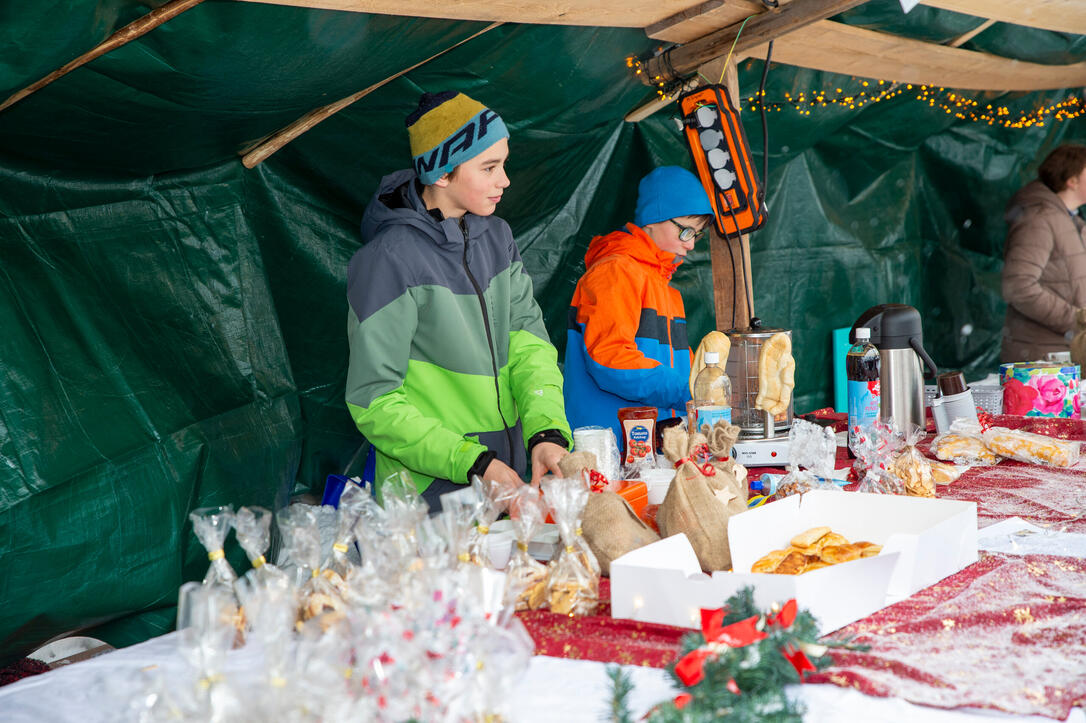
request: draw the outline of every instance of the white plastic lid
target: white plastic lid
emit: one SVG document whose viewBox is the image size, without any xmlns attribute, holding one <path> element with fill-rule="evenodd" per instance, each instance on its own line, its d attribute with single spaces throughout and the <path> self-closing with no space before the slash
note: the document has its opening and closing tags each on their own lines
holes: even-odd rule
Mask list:
<svg viewBox="0 0 1086 723">
<path fill-rule="evenodd" d="M 871 335 L 870 328 L 864 327 L 858 327 L 855 331 L 855 337 L 857 341 L 864 340 L 869 340 Z"/>
<path fill-rule="evenodd" d="M 717 364 L 719 361 L 719 353 L 712 351 L 706 351 L 703 358 L 706 364 Z"/>
</svg>

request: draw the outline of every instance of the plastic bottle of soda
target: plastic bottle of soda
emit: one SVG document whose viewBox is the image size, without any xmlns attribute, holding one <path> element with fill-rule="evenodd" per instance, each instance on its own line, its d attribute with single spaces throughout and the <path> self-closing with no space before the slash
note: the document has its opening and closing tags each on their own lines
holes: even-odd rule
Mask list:
<svg viewBox="0 0 1086 723">
<path fill-rule="evenodd" d="M 703 431 L 706 426 L 711 428 L 719 419 L 731 423 L 731 396 L 732 390 L 729 377 L 719 365 L 719 356 L 717 352 L 707 351 L 704 355 L 705 367 L 696 375 L 693 391 L 693 401 L 695 416 L 695 431 Z"/>
<path fill-rule="evenodd" d="M 880 409 L 880 357 L 878 349 L 870 342 L 870 328 L 860 327 L 855 330 L 856 343 L 849 349 L 846 358 L 847 393 L 848 405 L 848 447 L 850 456 L 855 456 L 853 450 L 858 431 L 869 428 L 871 424 L 879 419 Z"/>
</svg>

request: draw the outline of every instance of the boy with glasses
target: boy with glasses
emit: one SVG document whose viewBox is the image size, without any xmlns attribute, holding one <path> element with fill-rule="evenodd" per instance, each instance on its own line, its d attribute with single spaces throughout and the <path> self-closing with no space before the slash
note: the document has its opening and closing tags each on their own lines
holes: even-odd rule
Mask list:
<svg viewBox="0 0 1086 723">
<path fill-rule="evenodd" d="M 661 417 L 684 415 L 689 395 L 691 354 L 687 337 L 684 306 L 679 292 L 668 282 L 685 257 L 707 233 L 713 211 L 702 184 L 693 173 L 674 165 L 655 169 L 641 180 L 634 220 L 623 228 L 592 240 L 585 257 L 587 271 L 578 282 L 571 305 L 565 355 L 565 409 L 571 426 L 610 426 L 621 440 L 617 411 L 621 407 L 652 406 L 659 408 Z"/>
</svg>

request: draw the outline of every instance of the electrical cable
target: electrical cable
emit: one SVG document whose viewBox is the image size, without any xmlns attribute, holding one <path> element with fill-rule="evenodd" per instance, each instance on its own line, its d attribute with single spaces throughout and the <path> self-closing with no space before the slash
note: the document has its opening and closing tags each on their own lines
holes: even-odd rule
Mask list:
<svg viewBox="0 0 1086 723">
<path fill-rule="evenodd" d="M 747 311 L 750 315 L 746 326 L 750 327 L 750 323 L 749 319 L 753 319 L 753 312 L 752 283 L 750 278 L 746 275 L 746 267 L 747 269 L 745 254 L 741 234 L 736 234 L 739 240 L 740 256 L 740 260 L 742 264 L 745 292 L 745 299 L 748 304 Z M 739 223 L 735 215 L 733 208 L 729 202 L 728 209 L 730 214 L 737 229 L 739 228 Z"/>
<path fill-rule="evenodd" d="M 736 329 L 736 324 L 737 288 L 735 280 L 738 276 L 734 256 L 731 245 L 731 238 L 725 231 L 724 236 L 728 250 L 731 266 L 733 273 L 733 291 L 731 323 L 730 329 Z"/>
<path fill-rule="evenodd" d="M 773 47 L 772 39 L 768 44 L 766 57 L 761 78 L 758 97 L 759 99 L 760 111 L 763 133 L 763 166 L 762 183 L 767 189 L 768 185 L 768 161 L 769 155 L 768 132 L 768 127 L 766 115 L 766 104 L 761 102 L 764 97 L 765 86 L 771 59 Z"/>
</svg>

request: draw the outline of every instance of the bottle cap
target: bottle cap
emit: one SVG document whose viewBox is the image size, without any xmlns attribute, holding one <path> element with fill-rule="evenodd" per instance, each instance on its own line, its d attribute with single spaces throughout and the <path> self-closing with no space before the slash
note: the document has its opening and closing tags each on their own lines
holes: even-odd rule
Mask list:
<svg viewBox="0 0 1086 723">
<path fill-rule="evenodd" d="M 858 327 L 855 331 L 855 337 L 857 341 L 865 340 L 869 340 L 871 335 L 871 330 L 867 327 Z"/>
<path fill-rule="evenodd" d="M 706 364 L 715 364 L 719 362 L 719 352 L 710 351 L 706 351 L 703 358 Z"/>
<path fill-rule="evenodd" d="M 967 388 L 963 373 L 959 371 L 954 371 L 937 376 L 937 385 L 942 396 L 951 396 L 965 392 Z"/>
</svg>

